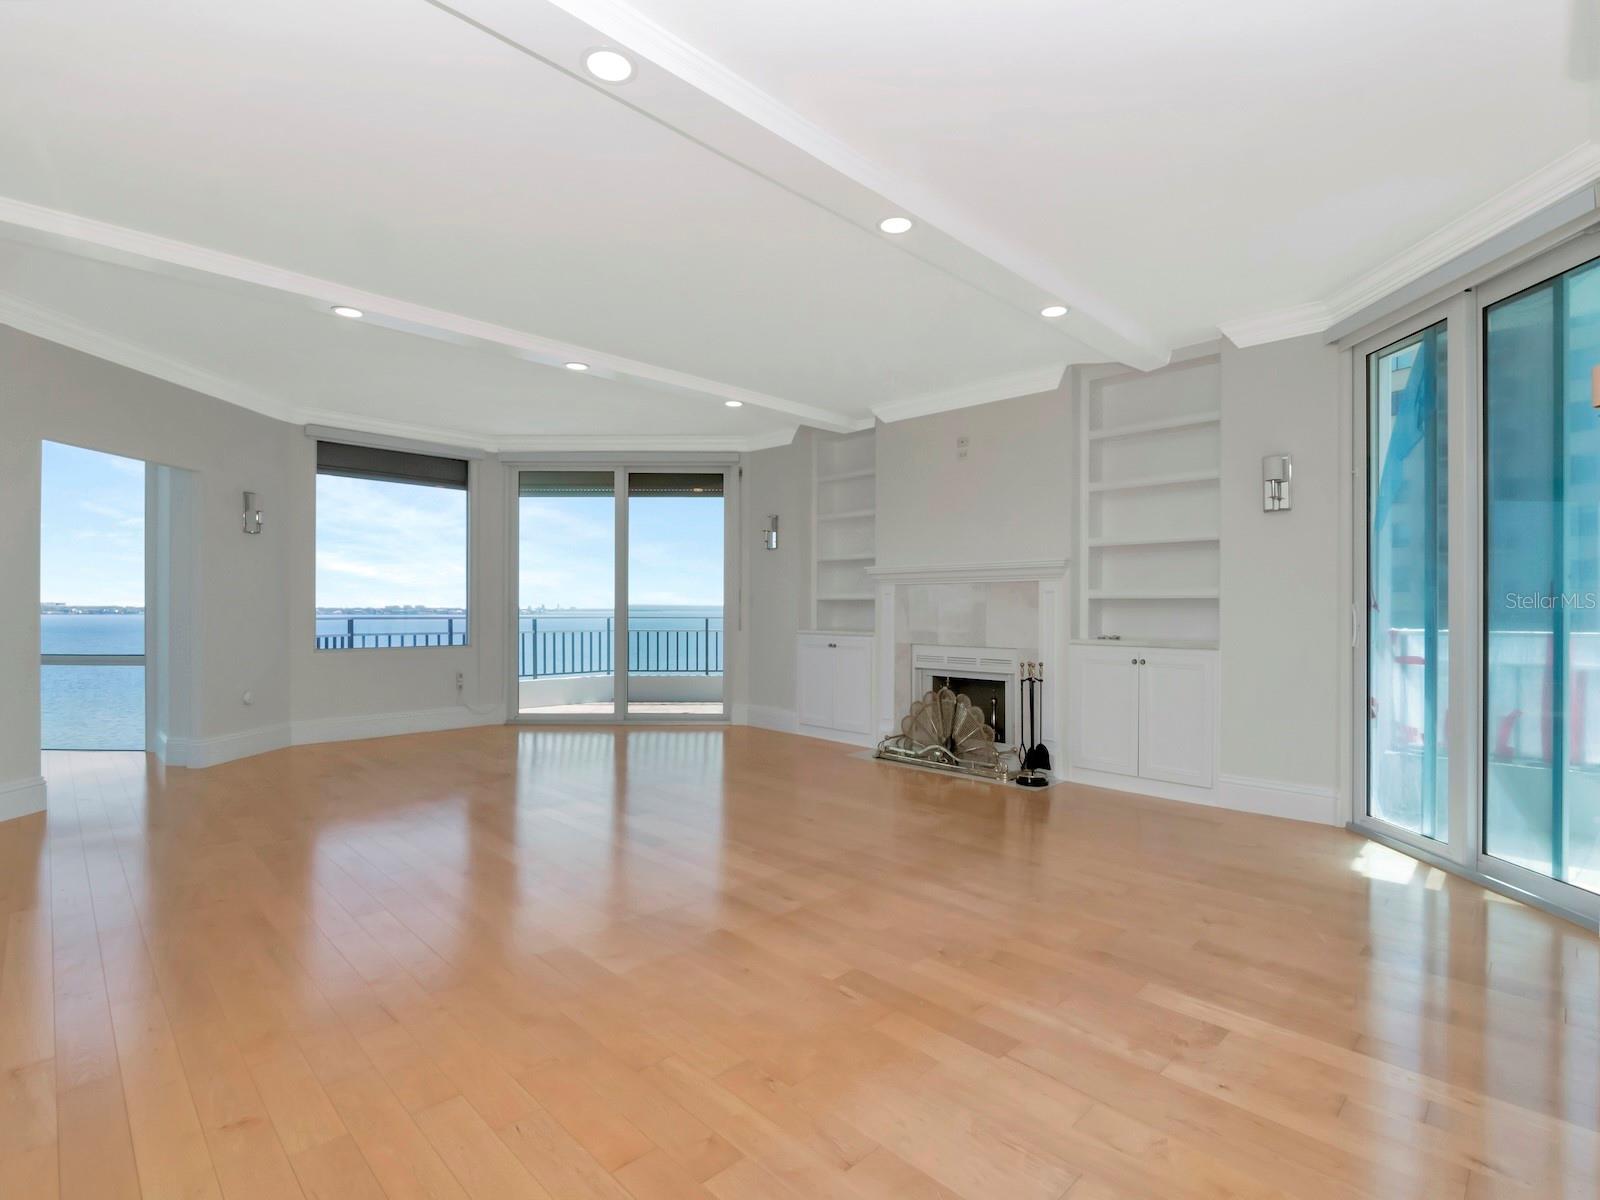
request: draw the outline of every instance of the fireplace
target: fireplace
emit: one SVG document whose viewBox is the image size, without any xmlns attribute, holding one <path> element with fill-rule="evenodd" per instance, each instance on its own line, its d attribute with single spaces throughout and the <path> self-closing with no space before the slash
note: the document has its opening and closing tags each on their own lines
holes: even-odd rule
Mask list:
<svg viewBox="0 0 1600 1200">
<path fill-rule="evenodd" d="M 945 686 L 959 695 L 964 695 L 995 730 L 997 748 L 1011 748 L 1020 738 L 1020 651 L 1008 648 L 914 644 L 911 648 L 911 695 L 919 696 Z"/>
<path fill-rule="evenodd" d="M 1003 746 L 1010 745 L 1007 735 L 1006 685 L 1004 680 L 932 673 L 929 689 L 948 688 L 958 695 L 965 695 L 995 731 L 997 744 Z"/>
</svg>

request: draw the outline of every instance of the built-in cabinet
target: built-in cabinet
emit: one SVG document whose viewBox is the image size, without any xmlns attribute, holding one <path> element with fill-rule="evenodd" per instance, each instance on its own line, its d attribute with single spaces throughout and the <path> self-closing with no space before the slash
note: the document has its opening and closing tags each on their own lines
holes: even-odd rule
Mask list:
<svg viewBox="0 0 1600 1200">
<path fill-rule="evenodd" d="M 796 717 L 800 733 L 853 741 L 869 739 L 872 730 L 873 638 L 869 635 L 841 632 L 802 632 L 798 638 L 796 678 Z"/>
<path fill-rule="evenodd" d="M 1217 695 L 1216 652 L 1122 643 L 1073 645 L 1069 654 L 1069 760 L 1072 768 L 1210 789 L 1214 781 Z"/>
</svg>

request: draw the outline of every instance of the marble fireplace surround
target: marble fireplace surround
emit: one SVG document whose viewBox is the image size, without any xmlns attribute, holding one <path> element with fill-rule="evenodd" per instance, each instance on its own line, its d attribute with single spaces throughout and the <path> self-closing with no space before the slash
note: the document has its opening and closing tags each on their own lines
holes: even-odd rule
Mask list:
<svg viewBox="0 0 1600 1200">
<path fill-rule="evenodd" d="M 912 699 L 912 645 L 919 644 L 1016 649 L 1022 659 L 1044 663 L 1041 711 L 1044 740 L 1056 764 L 1063 764 L 1064 673 L 1067 641 L 1067 560 L 1024 561 L 928 566 L 877 566 L 866 569 L 873 580 L 876 606 L 877 735 L 896 733 Z"/>
</svg>

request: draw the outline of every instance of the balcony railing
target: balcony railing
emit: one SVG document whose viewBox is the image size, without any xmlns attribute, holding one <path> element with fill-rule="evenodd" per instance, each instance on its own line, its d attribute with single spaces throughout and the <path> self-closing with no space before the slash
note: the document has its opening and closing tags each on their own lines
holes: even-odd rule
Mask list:
<svg viewBox="0 0 1600 1200">
<path fill-rule="evenodd" d="M 520 617 L 518 629 L 518 677 L 525 679 L 552 678 L 613 674 L 615 666 L 615 617 L 594 615 L 581 617 L 558 616 Z M 628 633 L 628 669 L 632 674 L 714 676 L 723 673 L 725 642 L 720 617 L 638 617 L 632 619 Z M 454 646 L 467 645 L 467 617 L 405 617 L 381 615 L 317 617 L 316 649 L 322 650 Z"/>
<path fill-rule="evenodd" d="M 331 618 L 318 616 L 315 648 L 322 650 L 443 646 L 463 646 L 467 644 L 467 617 L 397 617 L 373 615 Z M 428 624 L 429 628 L 398 630 L 369 628 L 376 624 L 401 624 L 412 625 Z M 338 622 L 344 627 L 335 630 L 328 627 Z"/>
<path fill-rule="evenodd" d="M 526 679 L 614 673 L 615 620 L 607 617 L 599 628 L 572 628 L 573 621 L 558 617 L 524 618 L 525 626 L 519 629 L 519 677 Z M 628 631 L 628 670 L 633 674 L 714 676 L 723 672 L 724 634 L 708 616 L 690 627 L 685 619 L 674 619 L 670 625 L 632 622 Z"/>
</svg>

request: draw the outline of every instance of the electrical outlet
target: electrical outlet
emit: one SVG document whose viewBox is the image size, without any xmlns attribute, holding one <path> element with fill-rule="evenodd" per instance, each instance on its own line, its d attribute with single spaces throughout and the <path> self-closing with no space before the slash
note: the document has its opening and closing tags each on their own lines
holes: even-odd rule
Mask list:
<svg viewBox="0 0 1600 1200">
<path fill-rule="evenodd" d="M 970 439 L 967 435 L 957 436 L 956 443 L 956 456 L 957 460 L 964 460 L 968 458 L 970 446 Z"/>
<path fill-rule="evenodd" d="M 458 693 L 464 690 L 464 673 L 459 671 L 455 675 L 455 685 Z"/>
</svg>

